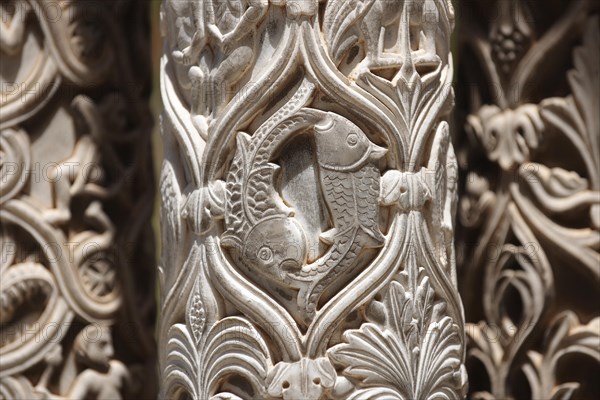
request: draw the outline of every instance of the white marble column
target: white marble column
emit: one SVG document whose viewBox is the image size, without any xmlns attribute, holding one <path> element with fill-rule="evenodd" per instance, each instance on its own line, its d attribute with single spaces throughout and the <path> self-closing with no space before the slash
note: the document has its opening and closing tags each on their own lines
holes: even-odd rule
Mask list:
<svg viewBox="0 0 600 400">
<path fill-rule="evenodd" d="M 461 293 L 466 303 L 470 389 L 472 398 L 495 399 L 531 398 L 538 399 L 598 398 L 600 394 L 597 377 L 600 373 L 600 280 L 600 94 L 600 35 L 598 2 L 585 0 L 561 1 L 498 0 L 460 3 L 460 60 L 458 80 L 462 89 L 456 105 L 465 128 L 459 136 L 459 159 L 464 171 L 460 207 L 459 257 Z"/>
<path fill-rule="evenodd" d="M 463 367 L 464 327 L 462 308 L 456 285 L 453 238 L 457 169 L 447 121 L 453 106 L 452 67 L 449 42 L 454 20 L 452 5 L 446 0 L 394 1 L 299 0 L 195 1 L 165 0 L 161 16 L 166 45 L 161 64 L 162 130 L 166 156 L 161 175 L 163 257 L 160 262 L 161 314 L 159 336 L 162 399 L 261 398 L 276 399 L 463 398 L 467 378 Z"/>
<path fill-rule="evenodd" d="M 154 313 L 154 247 L 149 219 L 152 210 L 153 184 L 150 144 L 151 117 L 147 105 L 149 90 L 149 49 L 146 1 L 24 1 L 0 1 L 0 368 L 0 399 L 92 399 L 153 398 L 156 394 L 153 333 Z"/>
</svg>

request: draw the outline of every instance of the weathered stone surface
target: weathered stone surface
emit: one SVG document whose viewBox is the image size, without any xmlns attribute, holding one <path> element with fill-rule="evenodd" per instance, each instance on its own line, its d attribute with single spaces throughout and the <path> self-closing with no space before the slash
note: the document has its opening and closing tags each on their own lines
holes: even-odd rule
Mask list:
<svg viewBox="0 0 600 400">
<path fill-rule="evenodd" d="M 154 376 L 154 256 L 153 236 L 149 224 L 153 198 L 153 180 L 149 146 L 151 119 L 147 105 L 149 90 L 149 64 L 146 2 L 124 1 L 1 1 L 0 68 L 0 373 L 0 398 L 13 399 L 55 398 L 91 399 L 150 398 L 156 395 Z"/>
<path fill-rule="evenodd" d="M 458 78 L 462 94 L 457 103 L 465 128 L 459 139 L 459 163 L 464 170 L 459 212 L 461 229 L 457 238 L 460 270 L 459 281 L 467 315 L 468 365 L 472 397 L 489 399 L 532 398 L 541 399 L 598 398 L 600 391 L 596 378 L 600 372 L 600 311 L 597 300 L 600 292 L 600 116 L 600 29 L 598 23 L 598 3 L 594 1 L 516 1 L 465 2 L 461 3 L 460 64 Z"/>
<path fill-rule="evenodd" d="M 452 69 L 449 41 L 455 15 L 448 0 L 394 1 L 305 0 L 191 1 L 165 0 L 162 9 L 162 26 L 166 44 L 161 66 L 163 103 L 162 131 L 166 157 L 161 176 L 163 254 L 159 271 L 161 284 L 160 361 L 162 398 L 315 398 L 461 398 L 467 386 L 463 364 L 464 332 L 462 308 L 456 287 L 453 236 L 457 171 L 447 120 L 453 104 Z"/>
</svg>

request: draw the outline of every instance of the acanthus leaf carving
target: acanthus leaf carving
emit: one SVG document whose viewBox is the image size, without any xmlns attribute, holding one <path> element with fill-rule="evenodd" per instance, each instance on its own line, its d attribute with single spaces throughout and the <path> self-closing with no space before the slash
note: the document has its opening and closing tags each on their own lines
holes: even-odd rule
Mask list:
<svg viewBox="0 0 600 400">
<path fill-rule="evenodd" d="M 581 324 L 576 315 L 570 311 L 566 311 L 556 316 L 552 322 L 546 336 L 546 345 L 542 354 L 532 350 L 528 352 L 528 362 L 523 366 L 523 370 L 532 388 L 532 398 L 571 399 L 581 384 L 575 382 L 567 382 L 556 385 L 555 369 L 562 358 L 571 354 L 582 354 L 600 363 L 600 337 L 598 333 L 600 329 L 600 318 L 595 318 L 585 325 Z"/>
<path fill-rule="evenodd" d="M 344 335 L 347 343 L 338 345 L 329 350 L 333 359 L 345 366 L 344 373 L 361 382 L 360 386 L 365 388 L 357 391 L 349 398 L 384 398 L 388 396 L 396 398 L 462 398 L 461 392 L 466 380 L 466 375 L 461 364 L 461 346 L 458 332 L 450 317 L 444 314 L 446 303 L 435 299 L 435 294 L 421 268 L 416 280 L 410 282 L 408 274 L 403 272 L 391 282 L 382 299 L 370 305 L 373 316 L 360 329 L 347 331 Z M 381 387 L 387 388 L 382 394 Z"/>
<path fill-rule="evenodd" d="M 247 379 L 252 386 L 253 392 L 244 395 L 264 396 L 266 388 L 264 384 L 270 364 L 270 355 L 268 347 L 261 334 L 245 317 L 228 317 L 218 320 L 215 310 L 218 306 L 207 280 L 205 261 L 201 261 L 200 274 L 189 299 L 185 324 L 175 324 L 169 329 L 167 342 L 166 361 L 168 365 L 164 372 L 165 383 L 163 387 L 168 389 L 161 393 L 161 397 L 170 398 L 186 394 L 195 398 L 240 398 L 238 394 L 219 391 L 218 387 L 222 379 L 232 373 Z M 202 256 L 199 260 L 206 260 Z"/>
</svg>

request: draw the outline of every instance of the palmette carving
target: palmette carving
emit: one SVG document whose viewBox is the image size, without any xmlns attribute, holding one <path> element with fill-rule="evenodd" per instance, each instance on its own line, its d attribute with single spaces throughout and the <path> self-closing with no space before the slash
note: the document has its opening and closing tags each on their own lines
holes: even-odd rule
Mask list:
<svg viewBox="0 0 600 400">
<path fill-rule="evenodd" d="M 163 398 L 362 398 L 463 397 L 466 386 L 462 308 L 456 287 L 453 241 L 453 217 L 456 206 L 456 161 L 449 139 L 448 115 L 453 101 L 448 45 L 454 14 L 448 1 L 417 2 L 417 16 L 434 15 L 430 24 L 415 16 L 414 2 L 358 2 L 355 13 L 340 1 L 241 1 L 233 12 L 223 2 L 164 2 L 162 20 L 167 46 L 161 64 L 163 104 L 162 131 L 166 155 L 161 178 L 163 247 L 167 250 L 160 263 L 161 297 L 160 343 Z M 366 359 L 382 360 L 380 364 L 406 376 L 404 380 L 366 378 L 355 372 Z M 217 76 L 224 63 L 236 71 L 235 79 L 220 79 L 229 95 L 214 90 L 204 94 L 194 78 Z M 374 50 L 370 31 L 388 29 L 385 51 Z M 362 334 L 378 346 L 354 347 Z M 216 21 L 228 12 L 234 13 L 227 26 Z M 242 46 L 251 53 L 227 59 Z M 407 350 L 390 359 L 387 348 Z"/>
<path fill-rule="evenodd" d="M 349 330 L 344 335 L 348 343 L 335 346 L 329 351 L 333 358 L 346 367 L 345 374 L 359 380 L 365 388 L 354 393 L 351 398 L 400 398 L 413 399 L 460 398 L 460 394 L 456 391 L 464 382 L 465 378 L 460 345 L 459 334 L 453 327 L 452 319 L 444 314 L 446 303 L 435 300 L 435 294 L 422 270 L 416 273 L 414 259 L 411 262 L 412 271 L 402 271 L 397 278 L 391 281 L 389 289 L 382 300 L 373 302 L 368 310 L 367 318 L 370 322 L 363 324 L 359 330 Z M 409 283 L 409 276 L 413 273 L 418 276 Z"/>
<path fill-rule="evenodd" d="M 600 40 L 597 7 L 593 2 L 577 1 L 554 8 L 561 11 L 550 18 L 535 3 L 498 1 L 496 5 L 501 14 L 498 18 L 465 21 L 465 46 L 475 53 L 489 85 L 478 98 L 465 98 L 464 106 L 471 112 L 464 125 L 471 147 L 463 146 L 461 156 L 468 167 L 460 206 L 461 236 L 462 272 L 468 324 L 466 331 L 469 337 L 468 361 L 473 371 L 485 371 L 484 376 L 470 382 L 474 398 L 518 398 L 529 395 L 533 398 L 593 398 L 599 395 L 598 388 L 589 384 L 591 375 L 599 371 L 598 343 L 600 336 L 597 326 L 600 309 L 587 300 L 598 295 L 600 271 L 598 209 L 600 194 L 598 143 L 600 136 L 600 124 L 597 113 L 600 57 L 597 47 Z M 555 66 L 543 65 L 546 59 L 558 57 L 572 62 Z M 558 83 L 548 87 L 545 83 L 549 75 Z M 468 68 L 469 73 L 479 73 L 472 63 Z M 498 97 L 490 96 L 490 90 L 498 90 Z"/>
<path fill-rule="evenodd" d="M 133 64 L 136 55 L 144 56 L 146 45 L 142 42 L 144 6 L 124 0 L 111 5 L 81 1 L 66 2 L 2 1 L 0 7 L 2 30 L 0 42 L 1 67 L 0 161 L 0 398 L 51 398 L 98 399 L 153 396 L 157 388 L 136 386 L 140 374 L 151 374 L 154 352 L 151 331 L 154 309 L 152 295 L 152 234 L 147 220 L 151 212 L 153 186 L 148 153 L 150 127 L 146 105 L 148 73 Z"/>
</svg>

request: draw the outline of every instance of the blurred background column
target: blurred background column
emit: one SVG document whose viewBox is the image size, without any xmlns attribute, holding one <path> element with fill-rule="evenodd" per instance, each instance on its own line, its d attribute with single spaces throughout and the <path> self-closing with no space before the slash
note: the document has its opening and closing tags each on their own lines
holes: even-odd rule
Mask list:
<svg viewBox="0 0 600 400">
<path fill-rule="evenodd" d="M 497 0 L 493 1 L 460 1 L 458 6 L 459 26 L 458 32 L 459 52 L 457 118 L 459 127 L 457 141 L 459 165 L 463 171 L 459 212 L 460 229 L 457 238 L 460 289 L 465 305 L 469 341 L 468 366 L 471 394 L 474 398 L 497 399 L 559 399 L 600 397 L 598 378 L 600 371 L 600 155 L 600 42 L 598 2 L 593 0 L 553 1 Z"/>
<path fill-rule="evenodd" d="M 13 399 L 54 398 L 94 399 L 151 398 L 156 396 L 154 326 L 155 313 L 154 266 L 154 242 L 150 222 L 154 195 L 150 142 L 152 119 L 147 103 L 150 92 L 148 2 L 123 0 L 107 1 L 0 1 L 0 224 L 0 398 Z"/>
</svg>

